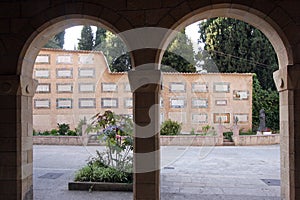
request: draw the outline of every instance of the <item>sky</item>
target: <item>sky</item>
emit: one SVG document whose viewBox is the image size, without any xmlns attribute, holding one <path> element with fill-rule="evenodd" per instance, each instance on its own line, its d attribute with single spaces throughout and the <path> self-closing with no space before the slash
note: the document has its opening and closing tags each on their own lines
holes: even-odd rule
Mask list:
<svg viewBox="0 0 300 200">
<path fill-rule="evenodd" d="M 80 38 L 82 26 L 76 26 L 66 29 L 65 36 L 65 40 L 64 49 L 69 50 L 74 50 L 74 47 L 77 46 L 78 42 L 78 38 Z M 196 22 L 186 27 L 186 33 L 193 43 L 194 50 L 196 50 L 198 47 L 197 41 L 200 35 L 198 32 L 198 23 L 200 22 Z M 92 26 L 92 29 L 95 34 L 96 28 L 97 27 Z"/>
</svg>

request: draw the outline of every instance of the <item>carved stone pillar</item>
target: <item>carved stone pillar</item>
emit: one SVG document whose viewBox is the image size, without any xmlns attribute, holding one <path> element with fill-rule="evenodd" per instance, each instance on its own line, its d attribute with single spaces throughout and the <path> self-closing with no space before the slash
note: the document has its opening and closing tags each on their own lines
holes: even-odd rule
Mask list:
<svg viewBox="0 0 300 200">
<path fill-rule="evenodd" d="M 32 79 L 18 76 L 0 76 L 0 117 L 1 115 L 0 126 L 1 131 L 0 136 L 0 199 L 17 199 L 28 200 L 33 199 L 32 186 L 32 170 L 33 166 L 32 151 L 32 98 L 36 87 L 36 83 Z"/>
<path fill-rule="evenodd" d="M 300 128 L 300 65 L 290 65 L 275 72 L 273 76 L 278 90 L 280 93 L 280 129 L 281 167 L 281 199 L 286 199 L 293 200 L 300 196 L 300 179 L 297 177 L 300 177 L 300 136 L 297 132 Z"/>
<path fill-rule="evenodd" d="M 134 200 L 160 200 L 160 155 L 159 132 L 159 100 L 161 76 L 161 72 L 158 70 L 144 69 L 138 68 L 134 71 L 129 72 L 129 80 L 133 94 L 134 104 L 133 113 L 135 125 L 134 132 Z"/>
</svg>

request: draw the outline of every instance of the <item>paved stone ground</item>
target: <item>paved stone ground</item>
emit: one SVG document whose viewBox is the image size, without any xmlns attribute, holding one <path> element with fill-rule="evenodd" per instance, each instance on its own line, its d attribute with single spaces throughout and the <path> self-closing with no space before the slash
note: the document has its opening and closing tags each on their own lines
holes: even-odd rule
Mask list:
<svg viewBox="0 0 300 200">
<path fill-rule="evenodd" d="M 230 147 L 162 147 L 161 191 L 163 200 L 221 200 L 275 200 L 280 199 L 280 186 L 277 185 L 280 178 L 280 152 L 278 144 L 273 146 Z M 34 146 L 34 200 L 74 200 L 89 199 L 94 200 L 98 199 L 103 200 L 125 200 L 132 199 L 132 192 L 99 192 L 71 191 L 67 191 L 67 183 L 73 179 L 75 171 L 85 164 L 89 156 L 93 156 L 96 149 L 102 149 L 100 147 L 64 146 Z M 269 186 L 261 179 L 270 179 L 269 182 L 275 184 Z M 49 177 L 47 173 L 52 173 Z"/>
</svg>

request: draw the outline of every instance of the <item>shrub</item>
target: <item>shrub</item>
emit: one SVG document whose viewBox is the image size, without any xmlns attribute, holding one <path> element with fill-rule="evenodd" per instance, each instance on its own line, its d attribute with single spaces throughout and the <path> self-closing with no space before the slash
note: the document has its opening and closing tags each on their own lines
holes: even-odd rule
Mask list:
<svg viewBox="0 0 300 200">
<path fill-rule="evenodd" d="M 58 131 L 56 129 L 52 129 L 50 132 L 50 134 L 55 136 L 58 135 Z"/>
<path fill-rule="evenodd" d="M 64 124 L 66 123 L 60 124 L 58 122 L 58 131 L 59 135 L 66 135 L 68 131 L 69 130 L 70 130 L 69 124 Z"/>
<path fill-rule="evenodd" d="M 211 127 L 210 125 L 207 125 L 202 127 L 202 131 L 206 134 Z"/>
<path fill-rule="evenodd" d="M 233 141 L 232 136 L 233 136 L 233 132 L 224 132 L 223 134 L 224 138 L 230 140 L 228 141 Z"/>
<path fill-rule="evenodd" d="M 68 136 L 77 136 L 77 135 L 76 131 L 70 130 L 68 130 L 67 133 Z"/>
<path fill-rule="evenodd" d="M 160 134 L 163 135 L 178 135 L 180 133 L 181 129 L 181 123 L 179 123 L 175 121 L 173 121 L 169 119 L 169 120 L 164 121 L 161 126 Z"/>
</svg>

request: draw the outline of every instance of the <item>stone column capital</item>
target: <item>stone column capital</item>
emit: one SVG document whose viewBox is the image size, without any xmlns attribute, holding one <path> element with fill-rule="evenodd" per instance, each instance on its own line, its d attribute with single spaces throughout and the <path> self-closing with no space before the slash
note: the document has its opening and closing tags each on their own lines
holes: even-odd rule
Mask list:
<svg viewBox="0 0 300 200">
<path fill-rule="evenodd" d="M 33 97 L 35 93 L 38 83 L 39 82 L 31 77 L 29 77 L 21 76 L 20 79 L 20 83 L 21 87 L 20 94 L 25 96 L 29 96 Z"/>
<path fill-rule="evenodd" d="M 132 93 L 133 92 L 153 92 L 157 91 L 158 92 L 160 91 L 161 83 L 161 74 L 162 74 L 160 70 L 150 69 L 141 69 L 137 68 L 136 70 L 129 71 L 128 73 L 128 77 Z"/>
<path fill-rule="evenodd" d="M 276 87 L 279 92 L 287 90 L 295 90 L 300 89 L 300 78 L 299 80 L 300 74 L 300 64 L 296 65 L 288 65 L 285 67 L 283 67 L 273 73 L 273 78 L 275 82 Z"/>
<path fill-rule="evenodd" d="M 37 82 L 37 81 L 29 77 L 24 77 L 17 75 L 0 75 L 0 95 L 16 95 L 33 96 L 35 92 L 38 83 Z"/>
</svg>

